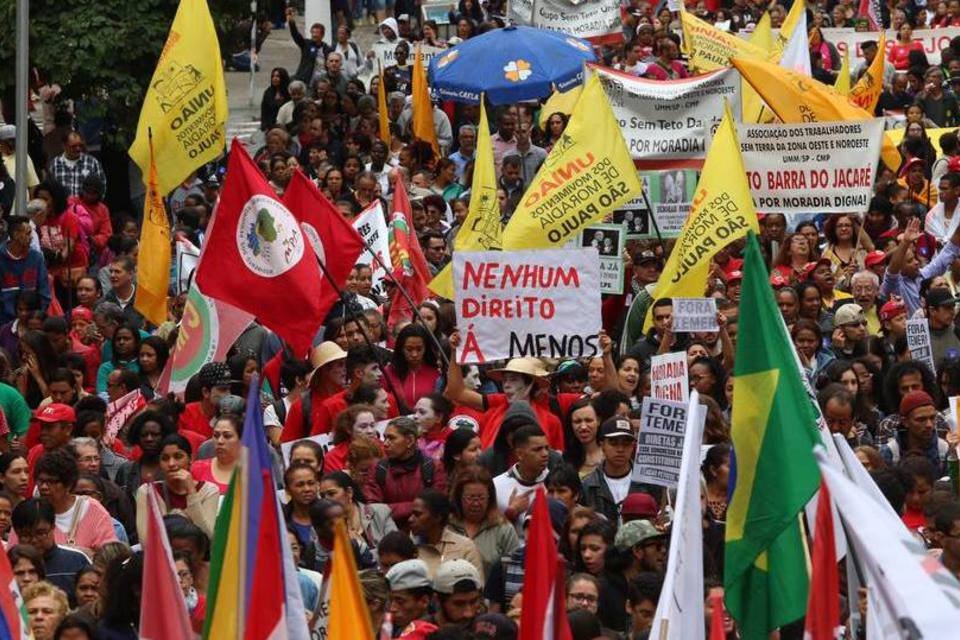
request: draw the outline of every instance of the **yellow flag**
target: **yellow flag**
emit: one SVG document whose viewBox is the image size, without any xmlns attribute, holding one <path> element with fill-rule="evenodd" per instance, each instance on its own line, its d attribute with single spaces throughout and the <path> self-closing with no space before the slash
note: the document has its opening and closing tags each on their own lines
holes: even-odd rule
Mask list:
<svg viewBox="0 0 960 640">
<path fill-rule="evenodd" d="M 683 9 L 680 13 L 683 32 L 683 38 L 688 56 L 688 64 L 690 68 L 701 73 L 717 69 L 730 67 L 730 60 L 733 56 L 765 60 L 769 58 L 769 52 L 748 41 L 718 29 Z"/>
<path fill-rule="evenodd" d="M 326 637 L 330 640 L 373 640 L 374 636 L 368 610 L 358 577 L 353 551 L 343 520 L 338 520 L 335 525 L 333 558 L 330 581 L 330 599 L 329 616 Z"/>
<path fill-rule="evenodd" d="M 412 73 L 412 106 L 413 110 L 412 127 L 414 137 L 429 142 L 433 148 L 435 154 L 439 157 L 440 151 L 435 132 L 433 114 L 433 106 L 430 98 L 426 71 L 420 51 L 419 44 L 416 51 L 415 61 Z"/>
<path fill-rule="evenodd" d="M 469 211 L 454 240 L 454 251 L 481 251 L 501 248 L 502 232 L 501 214 L 497 197 L 497 184 L 491 138 L 483 98 L 481 97 L 480 116 L 470 197 Z M 428 285 L 433 293 L 453 301 L 454 295 L 452 276 L 452 264 L 447 264 Z"/>
<path fill-rule="evenodd" d="M 834 85 L 835 90 L 842 96 L 849 96 L 851 92 L 851 79 L 849 55 L 849 49 L 844 51 L 841 67 L 838 72 L 837 78 Z"/>
<path fill-rule="evenodd" d="M 167 320 L 167 298 L 170 281 L 171 253 L 171 235 L 163 198 L 158 189 L 157 182 L 157 172 L 150 145 L 151 154 L 146 187 L 146 199 L 140 239 L 140 254 L 137 262 L 136 287 L 134 306 L 147 320 L 155 325 L 159 325 Z"/>
<path fill-rule="evenodd" d="M 877 47 L 878 51 L 874 59 L 863 75 L 856 83 L 848 95 L 848 101 L 871 114 L 875 113 L 876 105 L 883 90 L 885 59 L 884 53 L 885 41 L 885 34 L 881 32 Z"/>
<path fill-rule="evenodd" d="M 762 61 L 734 58 L 731 63 L 761 96 L 765 102 L 785 124 L 799 123 L 862 120 L 875 117 L 863 109 L 850 103 L 833 88 L 797 72 Z M 898 170 L 901 159 L 898 150 L 885 137 L 881 153 L 884 163 L 894 171 Z"/>
<path fill-rule="evenodd" d="M 388 110 L 386 98 L 386 90 L 382 66 L 379 67 L 379 77 L 377 97 L 378 101 L 378 108 L 379 130 L 380 139 L 389 146 L 391 138 L 389 128 Z"/>
<path fill-rule="evenodd" d="M 762 100 L 759 95 L 746 81 L 741 78 L 741 118 L 744 123 L 758 123 L 765 122 L 773 118 L 773 114 L 769 110 L 765 110 Z M 756 27 L 749 37 L 748 41 L 766 53 L 767 58 L 762 58 L 774 62 L 778 62 L 774 49 L 774 41 L 769 12 L 765 12 L 758 22 Z"/>
<path fill-rule="evenodd" d="M 550 247 L 566 243 L 585 226 L 599 220 L 641 192 L 641 184 L 619 126 L 597 74 L 592 73 L 574 109 L 564 133 L 554 146 L 515 210 L 503 233 L 503 249 L 508 250 Z"/>
<path fill-rule="evenodd" d="M 752 230 L 759 233 L 758 219 L 747 180 L 732 113 L 726 103 L 723 119 L 717 129 L 706 157 L 690 211 L 659 279 L 653 295 L 654 299 L 678 297 L 703 297 L 706 288 L 711 258 L 723 247 Z M 645 324 L 650 324 L 650 313 Z"/>
<path fill-rule="evenodd" d="M 795 28 L 800 22 L 805 13 L 806 5 L 805 0 L 795 0 L 790 9 L 781 26 L 775 45 L 777 52 L 781 54 L 785 48 L 791 37 Z"/>
<path fill-rule="evenodd" d="M 225 152 L 226 142 L 227 100 L 217 35 L 205 0 L 181 0 L 169 34 L 159 59 L 141 108 L 136 137 L 128 152 L 144 176 L 149 172 L 150 158 L 148 129 L 152 131 L 159 192 L 162 196 L 176 188 L 191 172 Z"/>
<path fill-rule="evenodd" d="M 562 93 L 558 91 L 554 91 L 542 107 L 540 113 L 539 123 L 542 129 L 546 130 L 549 117 L 553 114 L 558 112 L 569 116 L 572 112 L 582 92 L 582 85 L 578 85 L 572 89 Z"/>
</svg>

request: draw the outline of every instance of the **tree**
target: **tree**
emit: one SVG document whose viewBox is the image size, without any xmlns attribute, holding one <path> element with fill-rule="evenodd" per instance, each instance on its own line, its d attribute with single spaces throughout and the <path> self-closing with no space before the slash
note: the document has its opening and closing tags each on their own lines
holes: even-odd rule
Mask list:
<svg viewBox="0 0 960 640">
<path fill-rule="evenodd" d="M 125 149 L 133 139 L 142 101 L 177 8 L 177 0 L 46 0 L 30 0 L 30 63 L 43 81 L 58 84 L 62 89 L 62 98 L 78 101 L 82 104 L 80 118 L 105 118 L 104 143 L 108 146 Z M 220 34 L 230 33 L 239 21 L 249 17 L 249 0 L 215 0 L 210 6 Z M 0 30 L 0 68 L 14 69 L 16 37 L 15 29 Z M 0 24 L 15 25 L 17 0 L 0 0 Z M 13 74 L 0 76 L 0 90 L 11 93 L 15 80 Z"/>
</svg>

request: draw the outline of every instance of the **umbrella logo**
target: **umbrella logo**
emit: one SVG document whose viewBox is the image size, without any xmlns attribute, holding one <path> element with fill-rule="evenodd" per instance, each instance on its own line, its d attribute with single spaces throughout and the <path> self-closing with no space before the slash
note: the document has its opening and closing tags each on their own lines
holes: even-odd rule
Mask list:
<svg viewBox="0 0 960 640">
<path fill-rule="evenodd" d="M 455 50 L 452 50 L 441 57 L 438 62 L 437 65 L 438 68 L 443 68 L 455 60 L 458 56 L 459 52 Z"/>
<path fill-rule="evenodd" d="M 503 68 L 505 74 L 505 78 L 513 82 L 517 82 L 524 81 L 532 75 L 532 72 L 530 63 L 522 59 L 508 62 Z"/>
</svg>

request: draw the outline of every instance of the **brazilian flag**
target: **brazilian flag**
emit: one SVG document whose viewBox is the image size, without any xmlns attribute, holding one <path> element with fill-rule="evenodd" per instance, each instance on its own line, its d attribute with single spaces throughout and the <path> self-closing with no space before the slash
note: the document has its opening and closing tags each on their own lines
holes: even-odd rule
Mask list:
<svg viewBox="0 0 960 640">
<path fill-rule="evenodd" d="M 750 232 L 747 239 L 739 315 L 740 327 L 735 359 L 732 422 L 733 449 L 729 506 L 727 511 L 724 580 L 726 606 L 739 624 L 744 640 L 766 640 L 770 631 L 802 617 L 806 611 L 808 584 L 807 563 L 798 515 L 819 487 L 820 474 L 811 449 L 820 441 L 816 426 L 816 414 L 802 382 L 790 339 L 776 305 L 755 233 Z"/>
</svg>

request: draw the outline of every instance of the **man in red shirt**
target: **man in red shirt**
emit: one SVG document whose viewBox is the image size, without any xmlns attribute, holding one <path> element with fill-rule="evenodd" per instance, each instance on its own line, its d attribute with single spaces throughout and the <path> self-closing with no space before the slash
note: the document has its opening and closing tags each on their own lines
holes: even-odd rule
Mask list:
<svg viewBox="0 0 960 640">
<path fill-rule="evenodd" d="M 39 439 L 40 443 L 33 446 L 28 453 L 27 460 L 30 473 L 30 480 L 28 488 L 28 495 L 32 495 L 33 481 L 33 471 L 37 460 L 45 453 L 65 447 L 71 441 L 76 415 L 74 409 L 69 405 L 57 403 L 50 403 L 36 412 L 36 419 L 40 425 Z"/>
<path fill-rule="evenodd" d="M 338 415 L 347 408 L 349 400 L 361 386 L 374 387 L 381 387 L 384 377 L 380 362 L 374 349 L 368 345 L 349 349 L 345 362 L 347 388 L 323 400 L 320 414 L 317 420 L 312 422 L 311 436 L 330 432 Z M 396 400 L 388 389 L 387 398 L 389 406 L 387 417 L 392 418 L 399 416 Z"/>
<path fill-rule="evenodd" d="M 345 361 L 348 353 L 333 341 L 325 341 L 312 350 L 310 360 L 314 368 L 308 380 L 309 391 L 297 398 L 288 410 L 281 438 L 281 442 L 291 442 L 308 437 L 313 430 L 313 425 L 319 424 L 322 418 L 323 401 L 343 391 L 346 383 L 345 374 Z M 306 398 L 309 405 L 308 417 L 304 415 L 303 403 Z"/>
<path fill-rule="evenodd" d="M 206 438 L 212 437 L 212 430 L 211 421 L 215 415 L 217 407 L 221 398 L 230 394 L 230 386 L 232 382 L 228 365 L 223 362 L 212 362 L 204 365 L 197 374 L 201 390 L 202 397 L 199 401 L 188 403 L 179 418 L 178 427 L 179 431 L 189 430 Z"/>
</svg>

